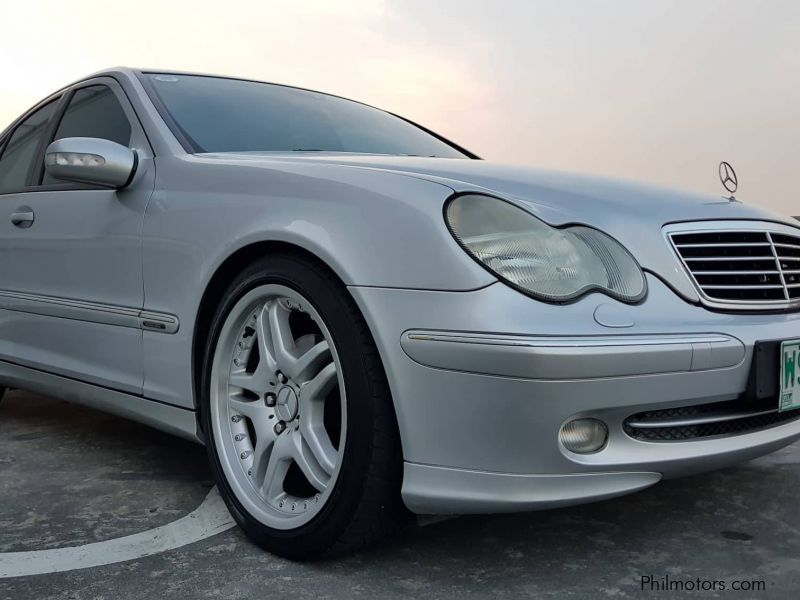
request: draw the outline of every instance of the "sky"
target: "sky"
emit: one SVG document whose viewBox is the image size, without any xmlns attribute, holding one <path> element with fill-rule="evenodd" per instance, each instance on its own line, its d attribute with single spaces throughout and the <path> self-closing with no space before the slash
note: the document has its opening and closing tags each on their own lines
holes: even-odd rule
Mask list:
<svg viewBox="0 0 800 600">
<path fill-rule="evenodd" d="M 297 85 L 350 97 L 404 115 L 463 145 L 487 160 L 634 179 L 715 194 L 724 194 L 716 170 L 721 159 L 734 165 L 740 183 L 736 198 L 786 214 L 800 215 L 800 2 L 793 0 L 265 0 L 190 1 L 0 0 L 0 129 L 46 94 L 91 72 L 117 65 L 217 73 Z"/>
</svg>

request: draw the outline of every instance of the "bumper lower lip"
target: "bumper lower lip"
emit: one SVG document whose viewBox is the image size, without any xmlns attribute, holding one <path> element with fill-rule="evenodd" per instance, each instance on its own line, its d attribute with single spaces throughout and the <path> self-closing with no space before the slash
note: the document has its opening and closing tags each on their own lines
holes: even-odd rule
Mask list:
<svg viewBox="0 0 800 600">
<path fill-rule="evenodd" d="M 407 463 L 404 468 L 403 498 L 409 509 L 420 514 L 465 514 L 509 512 L 555 508 L 610 498 L 641 490 L 657 483 L 662 477 L 661 473 L 647 472 L 616 472 L 546 475 L 494 473 Z"/>
<path fill-rule="evenodd" d="M 440 331 L 410 330 L 401 336 L 401 347 L 411 359 L 425 366 L 466 372 L 544 380 L 551 379 L 585 379 L 718 369 L 736 366 L 745 358 L 745 345 L 734 337 L 720 334 L 662 335 L 621 335 L 588 337 L 516 336 Z"/>
<path fill-rule="evenodd" d="M 666 479 L 720 469 L 773 452 L 800 438 L 800 429 L 795 423 L 771 430 L 766 430 L 744 435 L 738 444 L 725 439 L 669 445 L 676 454 L 668 458 L 658 452 L 660 444 L 647 444 L 652 454 L 629 466 L 630 470 L 601 464 L 593 465 L 595 470 L 577 473 L 526 474 L 493 472 L 410 463 L 405 462 L 402 496 L 409 509 L 418 514 L 468 514 L 514 512 L 550 509 L 608 499 L 642 490 Z"/>
</svg>

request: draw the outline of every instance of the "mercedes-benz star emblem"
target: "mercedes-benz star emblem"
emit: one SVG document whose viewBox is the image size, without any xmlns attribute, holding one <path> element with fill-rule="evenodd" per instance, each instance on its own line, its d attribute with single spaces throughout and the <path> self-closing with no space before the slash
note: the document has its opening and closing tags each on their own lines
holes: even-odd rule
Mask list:
<svg viewBox="0 0 800 600">
<path fill-rule="evenodd" d="M 738 182 L 736 174 L 732 166 L 727 162 L 724 161 L 719 164 L 719 176 L 722 183 L 726 190 L 732 194 L 735 193 L 738 187 Z"/>
</svg>

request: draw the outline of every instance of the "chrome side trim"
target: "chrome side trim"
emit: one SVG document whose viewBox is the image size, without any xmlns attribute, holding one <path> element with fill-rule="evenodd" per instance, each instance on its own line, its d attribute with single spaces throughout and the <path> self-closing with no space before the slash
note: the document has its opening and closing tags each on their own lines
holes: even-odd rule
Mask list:
<svg viewBox="0 0 800 600">
<path fill-rule="evenodd" d="M 531 379 L 553 380 L 558 379 L 583 379 L 717 369 L 735 366 L 745 358 L 745 348 L 741 341 L 731 336 L 713 333 L 705 334 L 623 335 L 556 337 L 413 330 L 404 332 L 401 337 L 401 346 L 409 358 L 425 366 L 450 370 Z"/>
<path fill-rule="evenodd" d="M 171 434 L 196 442 L 202 442 L 197 426 L 196 415 L 194 411 L 151 400 L 49 373 L 35 369 L 0 361 L 0 381 L 4 386 L 32 391 L 41 394 L 51 396 L 107 412 L 148 425 Z"/>
<path fill-rule="evenodd" d="M 139 312 L 139 326 L 143 329 L 150 331 L 154 331 L 171 334 L 177 332 L 179 328 L 179 321 L 177 317 L 170 314 L 144 310 Z"/>
<path fill-rule="evenodd" d="M 0 290 L 0 309 L 43 315 L 124 327 L 138 328 L 172 334 L 179 330 L 179 319 L 174 315 L 148 310 L 49 296 L 4 290 Z"/>
<path fill-rule="evenodd" d="M 637 335 L 601 336 L 593 337 L 566 337 L 562 338 L 542 336 L 531 337 L 511 335 L 464 333 L 457 332 L 408 332 L 407 335 L 410 340 L 470 343 L 492 345 L 532 347 L 591 347 L 656 345 L 698 343 L 718 343 L 730 341 L 731 337 L 719 334 L 667 334 L 659 336 Z"/>
</svg>

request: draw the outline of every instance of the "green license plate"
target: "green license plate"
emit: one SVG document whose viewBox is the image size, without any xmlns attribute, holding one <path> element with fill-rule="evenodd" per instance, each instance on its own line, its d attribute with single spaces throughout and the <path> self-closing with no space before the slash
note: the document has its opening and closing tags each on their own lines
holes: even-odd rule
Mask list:
<svg viewBox="0 0 800 600">
<path fill-rule="evenodd" d="M 781 412 L 790 410 L 800 408 L 800 340 L 789 340 L 781 343 L 780 366 L 780 377 L 779 410 Z"/>
</svg>

